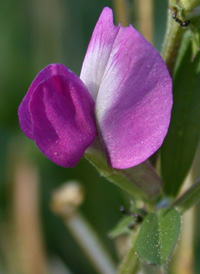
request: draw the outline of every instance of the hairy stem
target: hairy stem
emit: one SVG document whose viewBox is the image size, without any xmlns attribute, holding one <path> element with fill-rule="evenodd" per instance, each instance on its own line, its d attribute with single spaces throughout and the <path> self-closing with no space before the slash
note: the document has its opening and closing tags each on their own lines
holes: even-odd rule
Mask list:
<svg viewBox="0 0 200 274">
<path fill-rule="evenodd" d="M 173 75 L 173 72 L 175 63 L 180 45 L 183 37 L 184 29 L 174 20 L 173 15 L 173 10 L 169 5 L 168 14 L 168 18 L 167 29 L 165 37 L 161 54 L 168 68 L 171 75 Z"/>
<path fill-rule="evenodd" d="M 172 207 L 176 207 L 178 211 L 182 214 L 189 209 L 198 202 L 200 201 L 200 178 L 198 178 L 196 182 L 179 198 L 172 204 Z"/>
</svg>

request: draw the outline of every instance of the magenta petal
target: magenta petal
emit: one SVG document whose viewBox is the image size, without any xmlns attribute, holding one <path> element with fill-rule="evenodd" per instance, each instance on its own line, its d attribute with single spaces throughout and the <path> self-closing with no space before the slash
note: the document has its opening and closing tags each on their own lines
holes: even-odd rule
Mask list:
<svg viewBox="0 0 200 274">
<path fill-rule="evenodd" d="M 94 102 L 85 86 L 79 78 L 72 72 L 62 65 L 55 64 L 49 66 L 42 71 L 46 70 L 48 77 L 39 82 L 35 89 L 31 90 L 31 95 L 27 94 L 26 110 L 23 114 L 23 109 L 19 111 L 20 125 L 23 127 L 24 116 L 26 116 L 28 111 L 30 117 L 32 134 L 33 138 L 40 149 L 48 158 L 57 164 L 64 167 L 72 167 L 79 161 L 87 147 L 92 143 L 95 138 L 97 133 L 96 128 L 94 114 Z M 52 68 L 54 72 L 51 76 Z M 40 75 L 35 78 L 39 79 Z"/>
<path fill-rule="evenodd" d="M 45 80 L 46 80 L 51 77 L 51 76 L 60 74 L 61 75 L 65 75 L 66 71 L 66 67 L 61 64 L 50 64 L 41 71 L 40 72 L 33 81 L 31 85 L 28 90 L 28 91 L 20 105 L 18 109 L 18 115 L 20 118 L 19 123 L 20 121 L 20 126 L 23 131 L 26 135 L 28 137 L 34 140 L 34 138 L 32 130 L 32 123 L 29 110 L 29 102 L 33 92 L 38 85 Z"/>
<path fill-rule="evenodd" d="M 98 86 L 96 104 L 96 118 L 101 137 L 107 156 L 112 167 L 122 169 L 128 168 L 137 165 L 144 161 L 154 153 L 161 145 L 167 132 L 170 120 L 172 103 L 172 87 L 171 78 L 165 65 L 159 53 L 131 26 L 124 28 L 120 26 L 114 27 L 112 20 L 112 13 L 110 9 L 105 8 L 102 13 L 94 32 L 91 41 L 95 40 L 98 46 L 101 50 L 101 54 L 97 58 L 96 51 L 89 46 L 83 68 L 87 70 L 82 72 L 82 79 L 85 79 L 87 73 L 87 86 L 89 83 L 89 90 L 94 83 Z M 97 71 L 100 60 L 105 55 L 106 56 L 109 51 L 109 57 L 104 65 L 104 70 L 101 76 L 101 82 L 94 74 L 91 82 L 88 71 Z M 107 29 L 112 31 L 112 42 L 107 37 Z M 95 56 L 95 62 L 93 65 L 89 57 L 92 52 Z"/>
</svg>

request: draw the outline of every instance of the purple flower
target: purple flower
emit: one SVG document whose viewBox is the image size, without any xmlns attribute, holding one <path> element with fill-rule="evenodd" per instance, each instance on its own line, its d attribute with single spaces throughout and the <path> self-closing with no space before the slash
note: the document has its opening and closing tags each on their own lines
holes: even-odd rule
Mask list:
<svg viewBox="0 0 200 274">
<path fill-rule="evenodd" d="M 172 103 L 172 86 L 171 79 L 165 64 L 159 54 L 145 38 L 131 26 L 125 28 L 113 25 L 112 10 L 108 8 L 104 8 L 94 30 L 82 67 L 80 78 L 62 64 L 52 64 L 44 68 L 35 78 L 21 104 L 18 111 L 21 129 L 29 138 L 33 139 L 41 151 L 51 160 L 60 166 L 71 167 L 75 165 L 83 155 L 85 151 L 93 142 L 97 135 L 100 140 L 110 165 L 115 168 L 124 169 L 140 164 L 153 154 L 161 145 L 167 132 L 170 120 Z"/>
</svg>

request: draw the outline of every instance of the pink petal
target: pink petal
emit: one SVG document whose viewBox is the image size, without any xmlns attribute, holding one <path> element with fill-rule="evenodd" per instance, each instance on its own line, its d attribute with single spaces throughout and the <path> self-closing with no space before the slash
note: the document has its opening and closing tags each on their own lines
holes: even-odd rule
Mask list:
<svg viewBox="0 0 200 274">
<path fill-rule="evenodd" d="M 112 19 L 112 10 L 108 8 L 104 8 L 103 12 L 102 12 L 93 32 L 82 67 L 80 77 L 87 87 L 94 100 L 96 99 L 99 87 L 101 83 L 102 78 L 104 74 L 106 66 L 112 50 L 112 46 L 120 28 L 120 26 L 114 26 Z"/>
<path fill-rule="evenodd" d="M 45 68 L 36 78 L 36 83 L 32 84 L 28 94 L 26 96 L 26 107 L 23 106 L 19 112 L 20 123 L 22 130 L 27 127 L 26 123 L 24 126 L 24 118 L 29 112 L 29 119 L 31 126 L 31 133 L 39 149 L 51 160 L 57 164 L 64 167 L 72 167 L 79 161 L 87 147 L 93 142 L 97 134 L 94 115 L 94 102 L 81 80 L 72 72 L 62 65 L 58 64 L 54 64 Z M 44 77 L 42 81 L 42 76 Z"/>
<path fill-rule="evenodd" d="M 131 26 L 124 28 L 120 26 L 117 27 L 113 25 L 112 13 L 110 9 L 105 8 L 102 13 L 92 36 L 81 74 L 82 78 L 92 94 L 96 85 L 97 96 L 96 101 L 96 118 L 103 145 L 109 161 L 112 167 L 122 169 L 128 168 L 139 164 L 151 156 L 161 145 L 166 135 L 170 121 L 172 102 L 172 87 L 171 78 L 165 65 L 159 53 Z M 102 70 L 101 77 L 94 75 L 99 68 L 99 63 Z M 92 45 L 96 43 L 101 52 L 97 54 Z M 108 39 L 107 32 L 110 31 L 112 38 Z M 95 57 L 92 63 L 92 53 Z M 107 57 L 109 51 L 109 59 Z"/>
</svg>

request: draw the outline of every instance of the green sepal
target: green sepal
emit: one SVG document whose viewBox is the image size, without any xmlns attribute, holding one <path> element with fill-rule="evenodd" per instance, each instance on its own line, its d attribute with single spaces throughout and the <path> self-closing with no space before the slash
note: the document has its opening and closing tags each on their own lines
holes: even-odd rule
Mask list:
<svg viewBox="0 0 200 274">
<path fill-rule="evenodd" d="M 161 195 L 162 191 L 162 185 L 161 180 L 155 170 L 150 163 L 151 162 L 146 161 L 141 164 L 131 168 L 127 169 L 115 169 L 108 165 L 107 160 L 101 146 L 100 141 L 99 143 L 98 137 L 93 144 L 88 148 L 84 154 L 86 158 L 98 171 L 98 172 L 108 180 L 116 185 L 122 189 L 127 193 L 133 198 L 136 198 L 150 203 L 154 203 L 159 196 Z"/>
</svg>

